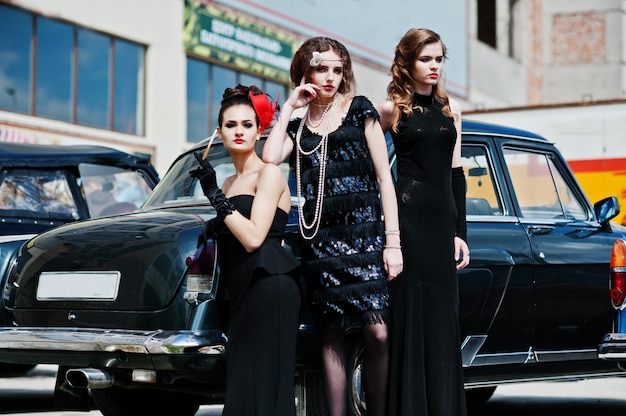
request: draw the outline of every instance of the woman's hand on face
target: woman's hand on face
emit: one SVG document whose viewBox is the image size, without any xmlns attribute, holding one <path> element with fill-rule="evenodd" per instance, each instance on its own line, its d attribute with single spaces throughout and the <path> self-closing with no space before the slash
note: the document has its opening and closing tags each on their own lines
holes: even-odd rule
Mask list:
<svg viewBox="0 0 626 416">
<path fill-rule="evenodd" d="M 304 78 L 302 78 L 300 85 L 295 88 L 290 97 L 285 104 L 291 105 L 291 107 L 295 109 L 303 107 L 309 104 L 313 99 L 317 97 L 318 86 L 310 83 L 306 83 Z"/>
</svg>

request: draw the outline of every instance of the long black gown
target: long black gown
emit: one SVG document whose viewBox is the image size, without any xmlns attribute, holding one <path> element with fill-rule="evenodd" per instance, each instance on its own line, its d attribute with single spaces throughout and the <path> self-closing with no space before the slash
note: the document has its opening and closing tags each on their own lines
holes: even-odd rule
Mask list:
<svg viewBox="0 0 626 416">
<path fill-rule="evenodd" d="M 444 116 L 438 103 L 434 104 L 433 97 L 414 94 L 414 103 L 424 108 L 424 113 L 415 108 L 412 117 L 400 121 L 397 133 L 391 133 L 397 156 L 398 180 L 396 186 L 404 264 L 404 271 L 390 282 L 391 322 L 390 329 L 390 349 L 389 416 L 421 415 L 436 416 L 457 416 L 466 414 L 460 348 L 458 314 L 458 284 L 454 256 L 454 242 L 457 214 L 451 183 L 451 161 L 456 138 L 456 129 L 451 118 Z"/>
<path fill-rule="evenodd" d="M 384 241 L 384 224 L 381 219 L 382 211 L 376 176 L 369 152 L 364 131 L 365 121 L 371 117 L 379 119 L 377 111 L 366 97 L 355 96 L 339 129 L 329 133 L 324 194 L 320 229 L 316 236 L 310 240 L 299 238 L 300 248 L 310 291 L 311 309 L 320 328 L 345 328 L 383 322 L 387 319 L 389 297 L 382 256 Z M 307 223 L 311 223 L 317 198 L 320 160 L 319 151 L 309 156 L 302 156 L 302 190 L 305 201 L 303 210 Z M 304 126 L 300 144 L 305 151 L 315 148 L 320 143 L 321 137 Z M 301 118 L 290 121 L 287 132 L 294 141 Z M 295 143 L 291 163 L 294 168 L 297 149 Z"/>
<path fill-rule="evenodd" d="M 218 251 L 221 273 L 224 277 L 230 304 L 227 355 L 227 390 L 223 415 L 245 415 L 262 416 L 295 415 L 294 377 L 296 340 L 299 320 L 300 290 L 292 274 L 301 264 L 281 245 L 288 216 L 286 212 L 277 209 L 267 238 L 260 248 L 249 254 L 224 224 L 218 227 Z M 228 198 L 242 215 L 249 218 L 254 195 L 241 195 Z"/>
</svg>

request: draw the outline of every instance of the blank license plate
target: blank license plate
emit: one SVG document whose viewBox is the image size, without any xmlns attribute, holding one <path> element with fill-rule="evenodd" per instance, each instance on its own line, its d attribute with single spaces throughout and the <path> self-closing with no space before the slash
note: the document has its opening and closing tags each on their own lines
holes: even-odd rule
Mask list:
<svg viewBox="0 0 626 416">
<path fill-rule="evenodd" d="M 44 272 L 40 275 L 37 291 L 37 299 L 42 301 L 61 300 L 83 300 L 112 301 L 116 299 L 118 293 L 120 278 L 120 272 L 116 271 L 97 272 Z"/>
</svg>

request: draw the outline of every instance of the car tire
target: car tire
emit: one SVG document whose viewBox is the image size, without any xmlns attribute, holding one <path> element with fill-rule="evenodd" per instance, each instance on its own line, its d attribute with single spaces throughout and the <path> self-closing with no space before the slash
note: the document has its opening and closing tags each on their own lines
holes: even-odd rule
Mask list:
<svg viewBox="0 0 626 416">
<path fill-rule="evenodd" d="M 489 387 L 474 388 L 465 390 L 466 402 L 468 406 L 478 406 L 483 404 L 489 400 L 493 395 L 496 389 L 496 386 L 491 386 Z"/>
<path fill-rule="evenodd" d="M 106 389 L 96 389 L 92 390 L 92 397 L 99 411 L 105 416 L 126 416 L 149 415 L 165 415 L 192 416 L 197 413 L 201 402 L 201 397 L 196 395 L 155 389 L 137 388 L 122 388 L 114 386 Z"/>
<path fill-rule="evenodd" d="M 348 379 L 348 414 L 352 416 L 367 416 L 365 397 L 362 383 L 363 365 L 365 351 L 363 338 L 360 336 L 350 336 L 346 341 L 348 361 L 347 375 Z"/>
</svg>

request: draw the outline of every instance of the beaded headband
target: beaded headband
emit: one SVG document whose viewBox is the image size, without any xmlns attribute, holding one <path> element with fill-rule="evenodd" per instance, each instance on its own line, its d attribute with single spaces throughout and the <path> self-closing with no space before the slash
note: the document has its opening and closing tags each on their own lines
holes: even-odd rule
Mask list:
<svg viewBox="0 0 626 416">
<path fill-rule="evenodd" d="M 310 67 L 316 67 L 321 65 L 324 60 L 327 61 L 342 61 L 342 59 L 338 59 L 334 60 L 330 59 L 323 59 L 319 51 L 316 51 L 312 52 L 312 57 L 309 62 Z"/>
<path fill-rule="evenodd" d="M 277 113 L 279 109 L 278 99 L 274 102 L 270 101 L 267 95 L 263 94 L 255 95 L 250 90 L 249 95 L 255 111 L 259 119 L 260 126 L 263 131 L 269 128 Z"/>
</svg>

